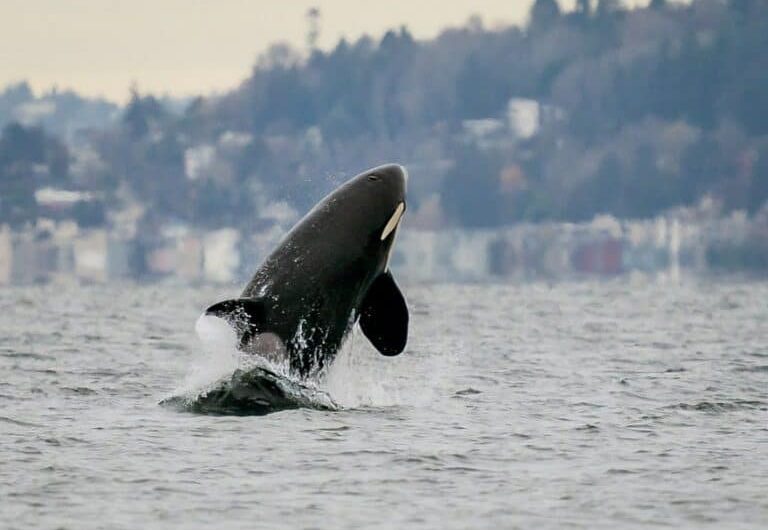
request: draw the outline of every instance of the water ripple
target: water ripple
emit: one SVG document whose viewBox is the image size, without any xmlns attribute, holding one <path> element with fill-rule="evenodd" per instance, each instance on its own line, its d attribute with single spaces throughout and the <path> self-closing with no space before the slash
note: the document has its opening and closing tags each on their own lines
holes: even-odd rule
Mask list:
<svg viewBox="0 0 768 530">
<path fill-rule="evenodd" d="M 160 397 L 172 395 L 200 407 L 200 387 L 220 389 L 239 366 L 228 350 L 206 350 L 192 331 L 201 310 L 212 301 L 236 296 L 235 288 L 178 285 L 40 286 L 3 290 L 0 326 L 0 433 L 0 528 L 139 528 L 240 527 L 355 528 L 620 528 L 645 526 L 763 528 L 768 514 L 768 459 L 764 459 L 768 420 L 766 283 L 653 284 L 633 281 L 604 283 L 404 286 L 412 309 L 410 345 L 402 356 L 381 357 L 360 334 L 354 335 L 321 385 L 308 390 L 325 393 L 336 406 L 284 410 L 264 416 L 178 413 L 178 408 L 157 406 Z"/>
</svg>

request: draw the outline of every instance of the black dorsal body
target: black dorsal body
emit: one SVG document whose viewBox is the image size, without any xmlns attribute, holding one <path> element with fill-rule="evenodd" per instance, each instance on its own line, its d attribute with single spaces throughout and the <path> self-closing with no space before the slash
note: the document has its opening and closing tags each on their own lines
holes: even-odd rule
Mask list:
<svg viewBox="0 0 768 530">
<path fill-rule="evenodd" d="M 367 171 L 349 180 L 316 205 L 287 235 L 256 272 L 239 299 L 223 301 L 210 307 L 206 313 L 224 318 L 238 330 L 241 349 L 270 357 L 287 355 L 293 374 L 303 377 L 311 376 L 332 361 L 355 322 L 359 321 L 363 332 L 383 355 L 397 355 L 404 349 L 407 338 L 408 312 L 404 299 L 388 269 L 388 260 L 405 205 L 406 172 L 400 165 L 385 165 Z"/>
</svg>

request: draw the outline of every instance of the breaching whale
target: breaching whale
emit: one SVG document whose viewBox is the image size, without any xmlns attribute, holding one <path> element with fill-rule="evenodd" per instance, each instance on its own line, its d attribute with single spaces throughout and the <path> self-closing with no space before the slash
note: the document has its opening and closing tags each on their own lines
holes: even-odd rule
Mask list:
<svg viewBox="0 0 768 530">
<path fill-rule="evenodd" d="M 331 363 L 353 326 L 358 322 L 363 333 L 380 353 L 387 356 L 399 355 L 405 347 L 408 333 L 409 312 L 405 300 L 389 269 L 389 260 L 396 234 L 406 207 L 407 172 L 401 165 L 389 164 L 370 169 L 352 178 L 323 199 L 301 220 L 296 224 L 257 270 L 239 298 L 222 301 L 209 307 L 205 314 L 225 319 L 236 331 L 240 351 L 259 355 L 274 361 L 287 361 L 292 375 L 303 379 L 315 375 Z"/>
</svg>

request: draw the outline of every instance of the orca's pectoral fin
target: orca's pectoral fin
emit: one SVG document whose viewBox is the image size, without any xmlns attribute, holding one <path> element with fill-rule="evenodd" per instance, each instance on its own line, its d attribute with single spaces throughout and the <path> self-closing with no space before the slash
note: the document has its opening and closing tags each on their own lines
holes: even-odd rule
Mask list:
<svg viewBox="0 0 768 530">
<path fill-rule="evenodd" d="M 263 330 L 265 319 L 265 311 L 263 303 L 259 299 L 241 298 L 239 299 L 232 299 L 219 302 L 209 307 L 205 312 L 206 315 L 213 316 L 224 319 L 237 331 L 241 345 L 247 343 L 253 335 Z"/>
<path fill-rule="evenodd" d="M 387 356 L 395 356 L 402 352 L 405 347 L 407 340 L 409 316 L 407 305 L 403 296 L 389 271 L 378 276 L 374 281 L 366 294 L 360 309 L 360 325 L 363 332 L 380 353 Z"/>
</svg>

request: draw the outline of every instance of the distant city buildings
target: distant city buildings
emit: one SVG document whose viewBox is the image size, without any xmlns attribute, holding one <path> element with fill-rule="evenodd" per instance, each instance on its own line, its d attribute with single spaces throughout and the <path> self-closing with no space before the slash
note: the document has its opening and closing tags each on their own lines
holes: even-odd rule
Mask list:
<svg viewBox="0 0 768 530">
<path fill-rule="evenodd" d="M 607 215 L 582 224 L 560 223 L 522 224 L 490 230 L 447 229 L 438 231 L 402 228 L 390 264 L 406 282 L 444 282 L 521 281 L 535 279 L 609 278 L 632 274 L 664 275 L 676 278 L 683 274 L 704 274 L 721 271 L 766 273 L 768 261 L 768 223 L 763 215 L 751 219 L 742 214 L 712 218 L 697 216 L 688 211 L 681 211 L 674 215 L 639 221 L 620 221 Z M 204 282 L 227 283 L 246 279 L 279 242 L 286 231 L 278 225 L 249 235 L 232 228 L 198 230 L 176 225 L 168 225 L 153 233 L 125 230 L 83 229 L 71 221 L 59 222 L 44 219 L 26 230 L 14 231 L 7 226 L 0 227 L 0 285 L 19 285 L 53 282 L 105 283 L 118 280 Z"/>
</svg>

